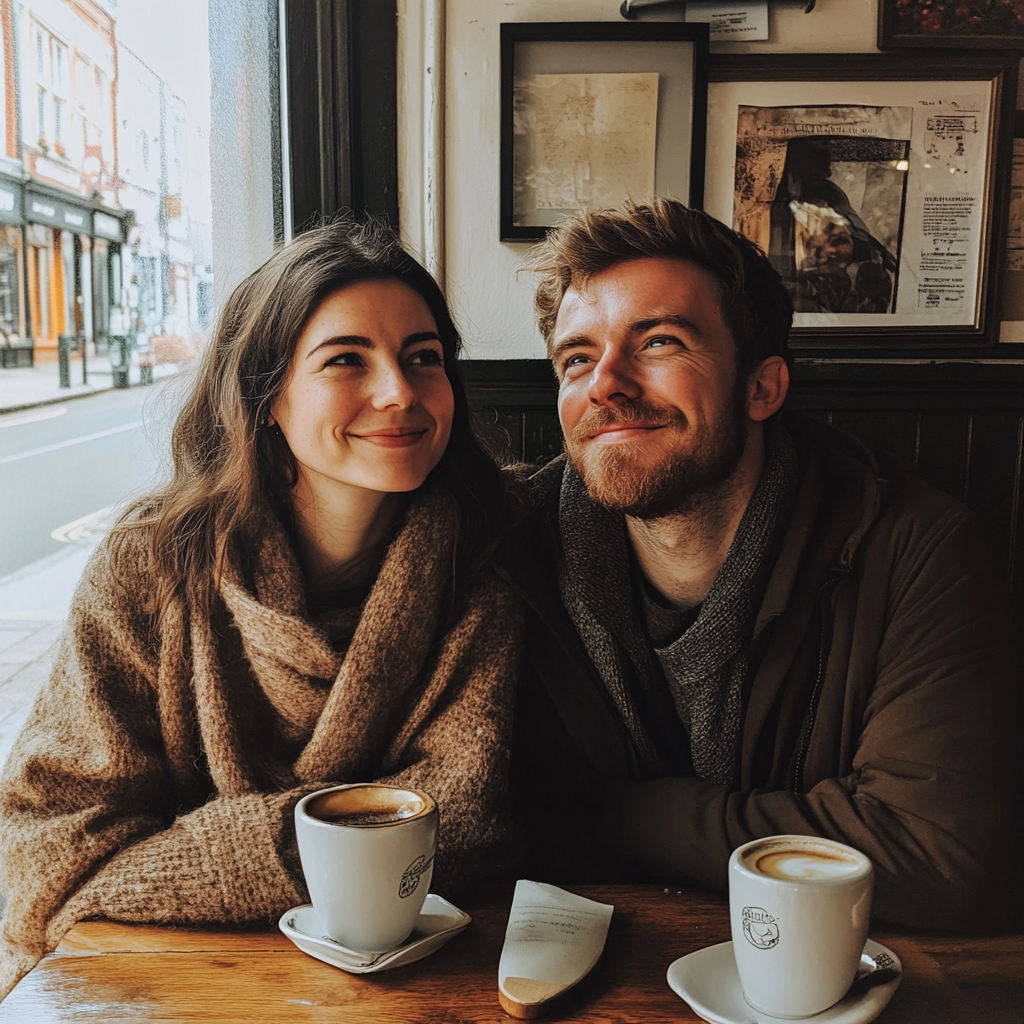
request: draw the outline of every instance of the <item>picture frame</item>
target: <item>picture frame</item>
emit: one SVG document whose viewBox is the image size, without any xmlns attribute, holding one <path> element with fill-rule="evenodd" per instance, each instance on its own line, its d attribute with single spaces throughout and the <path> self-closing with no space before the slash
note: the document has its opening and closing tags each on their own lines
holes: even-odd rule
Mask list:
<svg viewBox="0 0 1024 1024">
<path fill-rule="evenodd" d="M 703 203 L 709 26 L 683 23 L 547 22 L 501 24 L 501 70 L 500 237 L 502 241 L 539 241 L 566 213 L 583 208 L 616 206 L 628 195 L 639 199 L 651 194 L 671 195 L 699 209 Z"/>
<path fill-rule="evenodd" d="M 878 49 L 916 48 L 993 49 L 997 50 L 1024 49 L 1024 11 L 1011 0 L 879 0 L 878 27 Z"/>
<path fill-rule="evenodd" d="M 714 55 L 710 64 L 705 210 L 759 244 L 782 276 L 796 307 L 791 347 L 834 355 L 837 348 L 888 355 L 901 350 L 977 349 L 998 342 L 1001 271 L 1004 253 L 1018 60 L 1014 54 L 976 51 L 965 54 L 842 54 Z"/>
</svg>

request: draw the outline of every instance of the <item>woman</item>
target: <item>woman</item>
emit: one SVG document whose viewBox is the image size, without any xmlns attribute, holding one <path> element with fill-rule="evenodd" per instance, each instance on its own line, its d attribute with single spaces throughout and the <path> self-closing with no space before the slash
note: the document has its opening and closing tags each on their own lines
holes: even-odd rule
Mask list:
<svg viewBox="0 0 1024 1024">
<path fill-rule="evenodd" d="M 55 666 L 10 757 L 0 789 L 0 860 L 6 897 L 0 996 L 80 918 L 98 916 L 127 921 L 234 922 L 271 918 L 306 899 L 295 844 L 291 810 L 304 793 L 337 782 L 382 779 L 426 789 L 442 810 L 435 885 L 450 891 L 500 854 L 508 839 L 503 807 L 520 611 L 486 564 L 499 532 L 503 506 L 500 473 L 475 440 L 455 363 L 460 341 L 437 285 L 384 228 L 338 223 L 304 234 L 242 283 L 229 298 L 173 435 L 174 475 L 168 486 L 133 505 L 89 563 L 75 597 Z"/>
</svg>

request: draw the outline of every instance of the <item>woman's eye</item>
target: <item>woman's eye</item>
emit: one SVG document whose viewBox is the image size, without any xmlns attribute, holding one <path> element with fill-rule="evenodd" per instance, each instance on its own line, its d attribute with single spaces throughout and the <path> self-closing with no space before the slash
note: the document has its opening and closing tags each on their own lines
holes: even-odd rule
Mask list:
<svg viewBox="0 0 1024 1024">
<path fill-rule="evenodd" d="M 410 365 L 425 366 L 443 366 L 443 357 L 440 351 L 432 349 L 424 349 L 413 354 L 409 361 Z"/>
<path fill-rule="evenodd" d="M 363 365 L 363 360 L 361 355 L 357 352 L 352 351 L 350 352 L 342 352 L 327 361 L 326 366 L 359 366 Z"/>
</svg>

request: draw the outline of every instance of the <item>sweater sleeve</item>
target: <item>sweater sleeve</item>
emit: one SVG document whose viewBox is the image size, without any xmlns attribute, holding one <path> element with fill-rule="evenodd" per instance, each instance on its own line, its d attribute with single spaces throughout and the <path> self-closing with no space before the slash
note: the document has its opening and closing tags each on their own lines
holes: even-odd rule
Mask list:
<svg viewBox="0 0 1024 1024">
<path fill-rule="evenodd" d="M 618 785 L 608 801 L 603 833 L 614 849 L 663 871 L 722 890 L 727 886 L 727 861 L 733 848 L 758 837 L 786 833 L 824 836 L 848 843 L 870 856 L 876 868 L 875 911 L 880 917 L 909 927 L 989 928 L 1009 918 L 1019 897 L 1010 890 L 1001 857 L 1017 847 L 1014 829 L 1019 828 L 1021 763 L 1020 658 L 1001 593 L 973 528 L 960 515 L 906 553 L 892 577 L 884 636 L 877 657 L 874 685 L 863 713 L 863 725 L 848 775 L 821 780 L 807 791 L 738 792 L 694 777 L 670 777 Z"/>
<path fill-rule="evenodd" d="M 0 782 L 0 871 L 8 905 L 2 924 L 2 981 L 9 987 L 77 921 L 93 915 L 132 921 L 231 922 L 264 919 L 303 900 L 302 887 L 283 866 L 281 856 L 291 809 L 303 791 L 218 798 L 196 808 L 181 807 L 166 766 L 155 695 L 158 656 L 145 619 L 113 577 L 105 548 L 93 557 L 80 583 L 52 670 L 15 745 Z"/>
<path fill-rule="evenodd" d="M 429 684 L 393 744 L 384 768 L 388 776 L 380 781 L 414 786 L 431 794 L 439 804 L 440 816 L 437 862 L 431 888 L 450 894 L 487 873 L 499 870 L 510 856 L 512 829 L 507 797 L 514 698 L 521 643 L 521 605 L 510 589 L 492 576 L 473 591 L 466 614 L 444 638 Z"/>
</svg>

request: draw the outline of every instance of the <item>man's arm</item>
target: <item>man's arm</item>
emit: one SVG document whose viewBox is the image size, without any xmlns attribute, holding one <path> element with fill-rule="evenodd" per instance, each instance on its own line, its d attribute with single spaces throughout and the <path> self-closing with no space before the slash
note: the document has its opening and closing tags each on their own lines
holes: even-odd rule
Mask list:
<svg viewBox="0 0 1024 1024">
<path fill-rule="evenodd" d="M 671 874 L 724 890 L 728 856 L 737 845 L 761 836 L 790 833 L 828 836 L 851 844 L 869 855 L 876 866 L 876 914 L 888 920 L 915 927 L 991 928 L 1014 903 L 999 879 L 1004 858 L 1016 841 L 1021 813 L 1020 787 L 1021 763 L 1020 659 L 1003 595 L 976 530 L 964 513 L 940 517 L 930 529 L 895 537 L 899 550 L 891 580 L 884 637 L 878 652 L 876 674 L 850 772 L 841 777 L 820 779 L 806 792 L 739 792 L 692 777 L 671 777 L 617 785 L 610 794 L 602 833 L 612 849 Z"/>
</svg>

